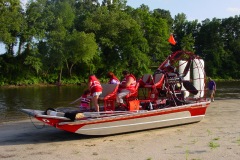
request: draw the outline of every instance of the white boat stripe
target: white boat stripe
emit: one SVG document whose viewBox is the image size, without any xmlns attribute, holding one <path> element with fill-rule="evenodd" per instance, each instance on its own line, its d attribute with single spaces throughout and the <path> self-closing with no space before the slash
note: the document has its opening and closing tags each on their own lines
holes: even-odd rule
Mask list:
<svg viewBox="0 0 240 160">
<path fill-rule="evenodd" d="M 204 117 L 206 115 L 202 115 L 198 116 L 184 117 L 171 119 L 156 121 L 154 121 L 142 123 L 138 123 L 123 125 L 112 126 L 106 127 L 92 128 L 88 129 L 80 128 L 79 130 L 83 131 L 94 130 L 107 129 L 112 128 L 116 128 L 128 126 L 133 126 L 147 124 L 157 123 L 160 122 L 171 121 L 183 119 L 196 118 L 200 117 Z"/>
</svg>

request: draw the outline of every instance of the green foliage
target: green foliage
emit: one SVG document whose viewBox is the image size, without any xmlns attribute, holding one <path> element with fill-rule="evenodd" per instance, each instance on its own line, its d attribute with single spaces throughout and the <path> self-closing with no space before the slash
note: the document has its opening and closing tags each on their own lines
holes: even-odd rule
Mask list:
<svg viewBox="0 0 240 160">
<path fill-rule="evenodd" d="M 58 74 L 54 73 L 56 74 L 50 74 L 44 77 L 43 82 L 46 82 L 51 84 L 55 84 L 56 83 L 58 78 Z"/>
<path fill-rule="evenodd" d="M 75 30 L 74 30 L 72 34 L 68 36 L 65 46 L 66 50 L 65 51 L 65 55 L 67 63 L 67 67 L 69 72 L 70 78 L 72 75 L 72 71 L 73 67 L 77 64 L 81 64 L 85 63 L 88 67 L 91 64 L 94 57 L 97 53 L 97 51 L 98 47 L 95 39 L 95 35 L 92 33 L 79 32 Z"/>
<path fill-rule="evenodd" d="M 9 54 L 13 54 L 14 51 L 13 50 L 14 44 L 16 43 L 18 35 L 21 31 L 21 28 L 24 22 L 21 5 L 20 4 L 20 0 L 9 0 L 7 1 L 1 1 L 0 4 L 0 42 L 4 43 L 5 44 Z"/>
<path fill-rule="evenodd" d="M 185 50 L 195 52 L 204 59 L 207 76 L 220 79 L 240 79 L 240 17 L 238 16 L 221 19 L 212 18 L 212 20 L 206 19 L 200 23 L 196 20 L 192 21 L 188 21 L 185 13 L 179 13 L 173 19 L 170 12 L 159 8 L 152 11 L 145 4 L 135 9 L 126 5 L 128 1 L 124 0 L 111 1 L 109 0 L 104 0 L 101 5 L 95 0 L 80 1 L 72 0 L 56 0 L 52 1 L 44 0 L 29 1 L 25 11 L 23 10 L 19 0 L 7 0 L 10 3 L 0 2 L 0 42 L 4 44 L 7 50 L 5 54 L 0 55 L 0 72 L 1 74 L 0 85 L 13 84 L 21 85 L 25 84 L 48 83 L 55 83 L 58 81 L 67 84 L 74 84 L 86 82 L 89 74 L 95 74 L 104 81 L 106 80 L 105 74 L 109 71 L 113 71 L 120 79 L 122 75 L 121 72 L 127 69 L 138 77 L 142 76 L 145 73 L 153 73 L 157 66 L 159 66 L 172 51 L 181 50 Z M 168 41 L 170 33 L 173 33 L 174 37 L 177 42 L 175 46 L 170 45 Z M 14 54 L 13 46 L 18 46 L 17 52 Z"/>
<path fill-rule="evenodd" d="M 71 78 L 66 78 L 62 79 L 62 83 L 65 84 L 79 84 L 85 81 L 80 78 L 76 76 L 72 76 Z"/>
<path fill-rule="evenodd" d="M 97 52 L 97 49 L 98 47 L 95 40 L 95 35 L 92 33 L 87 34 L 84 32 L 80 32 L 74 31 L 72 35 L 70 35 L 68 40 L 67 41 L 66 45 L 67 51 L 69 54 L 69 59 L 74 63 L 83 62 L 87 63 L 87 62 L 91 61 Z"/>
<path fill-rule="evenodd" d="M 211 149 L 215 149 L 221 146 L 217 143 L 213 141 L 211 141 L 210 143 L 209 141 L 209 146 Z"/>
<path fill-rule="evenodd" d="M 182 38 L 182 41 L 181 46 L 182 50 L 193 52 L 194 52 L 194 41 L 195 41 L 192 35 L 193 34 L 188 34 L 190 35 L 187 35 Z"/>
<path fill-rule="evenodd" d="M 33 56 L 27 56 L 25 60 L 24 64 L 28 65 L 34 69 L 37 73 L 38 74 L 41 69 L 43 64 L 41 63 L 41 59 Z"/>
<path fill-rule="evenodd" d="M 11 84 L 18 85 L 18 86 L 27 85 L 33 85 L 38 84 L 42 82 L 41 78 L 39 79 L 38 77 L 30 76 L 32 75 L 28 75 L 24 76 L 19 76 L 15 79 L 11 79 L 13 80 L 9 83 Z"/>
<path fill-rule="evenodd" d="M 240 138 L 238 138 L 237 141 L 236 141 L 239 146 L 240 146 Z"/>
</svg>

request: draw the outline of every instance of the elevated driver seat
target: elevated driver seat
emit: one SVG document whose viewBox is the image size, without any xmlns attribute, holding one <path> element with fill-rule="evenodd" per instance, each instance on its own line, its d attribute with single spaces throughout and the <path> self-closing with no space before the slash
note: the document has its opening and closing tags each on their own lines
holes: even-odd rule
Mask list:
<svg viewBox="0 0 240 160">
<path fill-rule="evenodd" d="M 104 111 L 113 111 L 115 110 L 115 106 L 116 96 L 118 89 L 119 85 L 117 84 L 101 84 L 102 88 L 103 88 L 102 93 L 99 97 L 99 101 L 103 101 L 104 105 Z"/>
</svg>

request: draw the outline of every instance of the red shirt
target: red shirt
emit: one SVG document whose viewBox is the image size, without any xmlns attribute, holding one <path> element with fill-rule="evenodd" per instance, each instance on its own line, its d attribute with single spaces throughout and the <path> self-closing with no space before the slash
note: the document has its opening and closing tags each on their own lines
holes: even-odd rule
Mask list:
<svg viewBox="0 0 240 160">
<path fill-rule="evenodd" d="M 96 92 L 102 92 L 102 87 L 99 80 L 94 76 L 90 76 L 89 79 L 89 87 L 91 94 L 91 95 Z"/>
</svg>

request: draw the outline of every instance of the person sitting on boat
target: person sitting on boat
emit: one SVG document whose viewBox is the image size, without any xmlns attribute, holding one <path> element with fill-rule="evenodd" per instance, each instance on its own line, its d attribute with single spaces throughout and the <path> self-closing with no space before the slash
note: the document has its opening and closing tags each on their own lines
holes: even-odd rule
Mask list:
<svg viewBox="0 0 240 160">
<path fill-rule="evenodd" d="M 100 82 L 95 75 L 90 75 L 89 78 L 89 84 L 88 82 L 89 89 L 91 93 L 93 105 L 94 105 L 96 113 L 97 112 L 99 112 L 99 107 L 98 100 L 99 96 L 102 94 L 102 87 L 100 83 Z"/>
<path fill-rule="evenodd" d="M 113 72 L 108 72 L 107 76 L 109 79 L 108 84 L 120 84 L 120 82 L 118 78 L 117 78 Z"/>
<path fill-rule="evenodd" d="M 123 99 L 125 97 L 130 93 L 135 91 L 136 81 L 136 80 L 135 76 L 131 74 L 127 71 L 123 71 L 122 73 L 124 76 L 124 78 L 120 84 L 119 87 L 118 93 L 116 99 L 117 104 L 118 102 L 119 107 L 126 107 L 126 104 L 124 104 Z"/>
<path fill-rule="evenodd" d="M 81 112 L 89 112 L 90 110 L 90 103 L 91 99 L 89 98 L 90 94 L 90 90 L 88 89 L 86 89 L 81 97 L 70 103 L 71 104 L 73 104 L 79 101 L 80 99 L 80 103 L 79 110 Z"/>
</svg>

